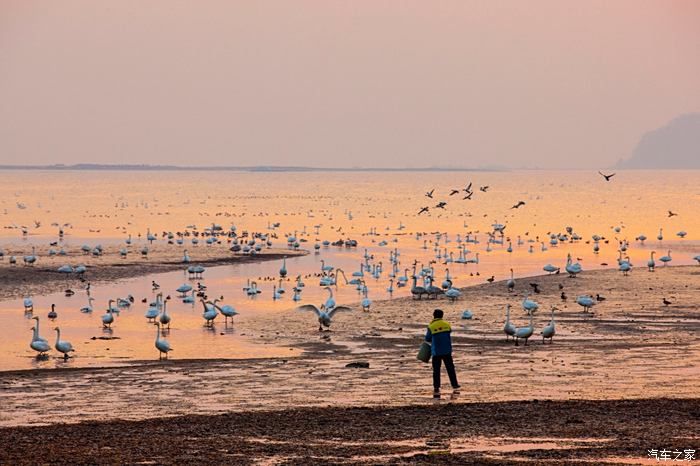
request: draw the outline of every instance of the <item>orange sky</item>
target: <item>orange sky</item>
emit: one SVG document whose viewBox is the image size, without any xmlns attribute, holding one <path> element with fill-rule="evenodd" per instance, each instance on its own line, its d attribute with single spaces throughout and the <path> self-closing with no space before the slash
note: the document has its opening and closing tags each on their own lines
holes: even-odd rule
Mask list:
<svg viewBox="0 0 700 466">
<path fill-rule="evenodd" d="M 246 2 L 228 1 L 61 1 L 1 0 L 0 33 L 0 163 L 158 163 L 188 165 L 443 166 L 499 165 L 585 168 L 607 166 L 628 155 L 642 134 L 681 114 L 700 111 L 700 1 L 503 1 L 499 2 L 347 1 Z"/>
</svg>

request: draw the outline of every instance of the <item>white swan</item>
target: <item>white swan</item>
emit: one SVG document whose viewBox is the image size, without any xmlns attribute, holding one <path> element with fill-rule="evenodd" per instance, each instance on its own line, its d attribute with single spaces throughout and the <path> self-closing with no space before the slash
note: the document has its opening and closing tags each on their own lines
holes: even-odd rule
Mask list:
<svg viewBox="0 0 700 466">
<path fill-rule="evenodd" d="M 164 301 L 162 305 L 162 310 L 160 314 L 159 319 L 160 324 L 164 327 L 167 326 L 168 329 L 170 329 L 170 325 L 171 319 L 170 315 L 167 312 L 167 301 Z"/>
<path fill-rule="evenodd" d="M 575 278 L 577 274 L 581 273 L 582 272 L 582 268 L 580 264 L 578 263 L 572 263 L 572 259 L 571 254 L 567 254 L 567 261 L 565 269 L 569 274 L 570 279 L 571 278 Z"/>
<path fill-rule="evenodd" d="M 543 268 L 543 270 L 551 274 L 552 273 L 558 273 L 560 269 L 559 267 L 556 267 L 551 264 L 546 264 Z"/>
<path fill-rule="evenodd" d="M 333 296 L 333 292 L 331 288 L 328 286 L 324 288 L 329 292 L 329 296 L 325 302 L 324 307 L 329 311 L 331 311 L 336 306 L 336 302 Z"/>
<path fill-rule="evenodd" d="M 36 320 L 36 325 L 32 328 L 34 328 L 34 331 L 33 340 L 38 340 L 42 341 L 47 342 L 47 339 L 44 338 L 39 335 L 39 317 L 35 316 L 31 318 L 35 320 Z"/>
<path fill-rule="evenodd" d="M 362 307 L 364 311 L 370 311 L 371 301 L 368 297 L 368 290 L 366 286 L 365 286 L 363 290 L 364 297 L 362 301 L 361 302 Z"/>
<path fill-rule="evenodd" d="M 551 345 L 552 339 L 556 332 L 554 313 L 556 309 L 553 305 L 552 307 L 551 312 L 551 319 L 548 325 L 544 327 L 541 333 L 543 340 L 543 345 L 546 339 L 549 339 Z"/>
<path fill-rule="evenodd" d="M 315 312 L 318 317 L 319 327 L 319 331 L 323 331 L 323 326 L 330 328 L 332 318 L 337 312 L 346 311 L 351 311 L 352 309 L 348 307 L 344 306 L 337 306 L 329 310 L 323 305 L 320 310 L 314 305 L 310 304 L 306 304 L 296 308 L 301 311 L 310 311 Z"/>
<path fill-rule="evenodd" d="M 587 312 L 591 310 L 597 303 L 597 301 L 590 296 L 586 295 L 581 295 L 583 296 L 578 296 L 576 299 L 577 304 L 578 304 L 584 308 L 584 312 Z"/>
<path fill-rule="evenodd" d="M 203 317 L 205 320 L 205 325 L 212 326 L 214 320 L 218 314 L 216 308 L 214 307 L 214 303 L 206 302 L 202 299 L 201 301 L 204 307 Z"/>
<path fill-rule="evenodd" d="M 670 262 L 672 261 L 671 252 L 669 249 L 668 252 L 666 256 L 663 256 L 658 259 L 663 263 L 665 267 L 669 261 Z"/>
<path fill-rule="evenodd" d="M 279 271 L 279 273 L 280 277 L 284 278 L 287 274 L 286 261 L 286 257 L 283 257 L 283 262 L 282 266 Z"/>
<path fill-rule="evenodd" d="M 33 301 L 30 297 L 26 297 L 25 299 L 24 297 L 23 303 L 25 312 L 32 312 L 33 310 Z"/>
<path fill-rule="evenodd" d="M 220 307 L 215 303 L 213 303 L 213 306 L 224 316 L 225 320 L 225 325 L 229 317 L 230 319 L 231 317 L 231 321 L 233 324 L 233 318 L 234 316 L 239 314 L 233 307 L 229 305 L 225 305 Z"/>
<path fill-rule="evenodd" d="M 50 346 L 47 341 L 38 337 L 37 327 L 32 327 L 31 329 L 33 332 L 33 337 L 30 343 L 30 348 L 38 352 L 37 357 L 41 357 L 45 355 L 50 350 Z"/>
<path fill-rule="evenodd" d="M 104 328 L 111 328 L 111 325 L 114 321 L 114 316 L 112 312 L 113 308 L 112 304 L 114 300 L 109 300 L 108 309 L 107 307 L 106 314 L 105 314 L 101 316 L 102 324 Z"/>
<path fill-rule="evenodd" d="M 650 258 L 648 262 L 647 263 L 648 270 L 652 272 L 655 270 L 655 264 L 654 257 L 655 251 L 652 251 L 650 254 Z"/>
<path fill-rule="evenodd" d="M 503 330 L 506 335 L 507 341 L 510 337 L 515 335 L 516 328 L 514 324 L 510 322 L 510 315 L 511 305 L 509 304 L 507 305 L 506 306 L 506 320 L 504 325 Z"/>
<path fill-rule="evenodd" d="M 155 346 L 159 352 L 159 360 L 163 358 L 163 354 L 165 354 L 165 359 L 167 359 L 169 352 L 173 350 L 170 346 L 168 341 L 160 338 L 161 331 L 159 322 L 154 324 L 157 328 L 157 333 L 155 342 Z"/>
<path fill-rule="evenodd" d="M 511 274 L 510 278 L 507 282 L 507 287 L 509 292 L 511 292 L 513 291 L 515 286 L 514 275 L 513 269 L 511 268 L 510 270 Z"/>
<path fill-rule="evenodd" d="M 534 333 L 533 314 L 529 312 L 529 326 L 525 327 L 516 328 L 514 336 L 515 338 L 515 345 L 519 347 L 519 340 L 524 339 L 526 347 L 528 343 L 528 340 L 532 335 Z"/>
<path fill-rule="evenodd" d="M 68 353 L 75 351 L 72 346 L 70 342 L 60 339 L 60 330 L 59 326 L 54 328 L 57 334 L 55 346 L 55 349 L 64 355 L 64 359 L 68 359 L 70 357 Z"/>
<path fill-rule="evenodd" d="M 523 303 L 522 301 L 522 306 L 525 311 L 529 314 L 531 314 L 538 310 L 538 305 L 539 304 L 534 301 L 529 299 L 529 294 L 525 293 Z"/>
</svg>

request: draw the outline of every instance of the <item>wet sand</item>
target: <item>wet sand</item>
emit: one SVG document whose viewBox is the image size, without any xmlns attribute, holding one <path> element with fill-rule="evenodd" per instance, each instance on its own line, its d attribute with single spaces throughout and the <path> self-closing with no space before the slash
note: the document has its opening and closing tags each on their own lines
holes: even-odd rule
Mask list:
<svg viewBox="0 0 700 466">
<path fill-rule="evenodd" d="M 0 461 L 14 463 L 38 457 L 81 462 L 157 462 L 245 463 L 253 461 L 300 463 L 314 453 L 316 462 L 379 463 L 407 461 L 396 456 L 406 454 L 412 462 L 463 464 L 553 458 L 562 464 L 582 460 L 597 463 L 612 457 L 644 459 L 648 448 L 698 449 L 698 378 L 700 374 L 700 266 L 660 267 L 653 274 L 638 267 L 627 277 L 614 270 L 584 272 L 575 279 L 562 274 L 516 280 L 516 293 L 509 293 L 503 281 L 466 288 L 457 302 L 398 299 L 373 303 L 371 310 L 337 314 L 330 332 L 318 332 L 314 315 L 291 310 L 265 314 L 248 323 L 245 333 L 265 344 L 285 344 L 306 350 L 300 357 L 254 360 L 183 360 L 135 362 L 127 368 L 16 371 L 0 373 L 0 405 L 8 407 L 0 413 L 0 445 L 7 456 Z M 414 357 L 433 308 L 441 307 L 453 324 L 455 359 L 463 390 L 454 398 L 448 390 L 439 401 L 431 397 L 430 368 Z M 520 304 L 531 283 L 539 283 L 542 293 L 530 296 L 541 304 L 535 320 L 535 336 L 526 347 L 506 342 L 502 331 L 505 303 L 513 304 L 512 319 L 519 327 L 527 323 Z M 550 346 L 536 337 L 549 320 L 549 305 L 557 305 L 557 335 Z M 587 314 L 572 300 L 583 292 L 606 297 Z M 37 441 L 52 452 L 26 451 L 26 444 Z M 367 361 L 370 368 L 346 368 L 347 363 Z M 77 423 L 72 426 L 31 427 L 31 424 Z M 473 320 L 459 320 L 463 309 L 473 310 Z M 561 301 L 559 284 L 569 299 Z"/>
<path fill-rule="evenodd" d="M 697 449 L 700 426 L 700 405 L 696 399 L 640 399 L 619 401 L 533 401 L 459 404 L 444 404 L 433 406 L 296 409 L 250 413 L 232 413 L 215 416 L 189 416 L 139 421 L 89 422 L 80 424 L 0 429 L 0 464 L 316 464 L 512 464 L 637 464 L 648 460 L 647 449 Z"/>
<path fill-rule="evenodd" d="M 148 259 L 141 258 L 140 247 L 132 246 L 128 257 L 122 260 L 116 247 L 107 247 L 103 256 L 84 255 L 78 247 L 71 248 L 66 256 L 47 256 L 47 248 L 37 248 L 38 262 L 32 266 L 22 266 L 22 256 L 29 253 L 26 247 L 21 249 L 13 248 L 5 249 L 5 258 L 0 264 L 0 300 L 17 299 L 26 296 L 46 294 L 75 287 L 84 287 L 84 280 L 96 284 L 110 283 L 118 280 L 183 269 L 190 265 L 201 265 L 205 267 L 280 259 L 285 256 L 290 257 L 307 254 L 304 250 L 266 249 L 255 255 L 231 252 L 225 245 L 189 247 L 190 264 L 182 263 L 183 247 L 158 245 L 149 247 Z M 56 271 L 65 263 L 74 267 L 80 264 L 86 265 L 88 271 L 81 277 L 74 273 L 67 274 Z M 10 266 L 8 257 L 15 254 L 19 265 Z"/>
</svg>

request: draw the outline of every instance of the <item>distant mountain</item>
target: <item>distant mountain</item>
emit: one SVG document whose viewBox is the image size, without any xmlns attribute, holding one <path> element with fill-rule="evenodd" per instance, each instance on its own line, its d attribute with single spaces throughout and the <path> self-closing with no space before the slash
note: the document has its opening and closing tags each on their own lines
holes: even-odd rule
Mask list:
<svg viewBox="0 0 700 466">
<path fill-rule="evenodd" d="M 618 168 L 647 169 L 700 169 L 700 113 L 693 113 L 680 116 L 663 127 L 646 133 L 640 140 L 629 159 L 621 161 L 617 164 Z"/>
</svg>

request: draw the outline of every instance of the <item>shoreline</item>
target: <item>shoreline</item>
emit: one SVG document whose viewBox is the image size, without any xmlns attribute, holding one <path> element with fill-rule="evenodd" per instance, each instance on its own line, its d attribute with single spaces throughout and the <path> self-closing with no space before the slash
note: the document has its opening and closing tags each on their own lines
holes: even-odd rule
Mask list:
<svg viewBox="0 0 700 466">
<path fill-rule="evenodd" d="M 7 261 L 0 262 L 0 283 L 4 283 L 0 291 L 0 301 L 20 299 L 28 295 L 45 295 L 55 293 L 72 286 L 82 285 L 83 281 L 76 273 L 65 274 L 57 271 L 58 266 L 65 264 L 75 265 L 87 262 L 87 271 L 84 275 L 84 281 L 96 284 L 107 284 L 130 278 L 182 270 L 190 265 L 215 266 L 230 265 L 277 260 L 287 257 L 303 256 L 309 253 L 305 250 L 272 249 L 261 252 L 255 255 L 231 253 L 228 249 L 211 248 L 205 251 L 208 255 L 200 259 L 193 259 L 188 263 L 171 259 L 172 253 L 167 258 L 160 250 L 150 254 L 155 258 L 132 260 L 134 259 L 120 259 L 117 253 L 110 253 L 100 257 L 98 263 L 93 263 L 94 259 L 86 255 L 57 256 L 50 258 L 42 258 L 42 262 L 51 261 L 53 266 L 26 266 L 22 265 L 10 266 Z M 131 252 L 135 256 L 139 254 Z"/>
<path fill-rule="evenodd" d="M 700 399 L 647 398 L 631 400 L 568 400 L 564 401 L 530 400 L 488 403 L 434 404 L 394 407 L 322 407 L 222 414 L 209 416 L 193 415 L 133 421 L 105 421 L 53 426 L 0 428 L 0 463 L 14 464 L 61 463 L 81 464 L 142 463 L 173 464 L 306 464 L 310 462 L 340 464 L 426 464 L 513 464 L 527 461 L 536 464 L 569 464 L 573 462 L 626 464 L 649 460 L 648 449 L 698 449 L 696 433 L 700 428 Z"/>
</svg>

